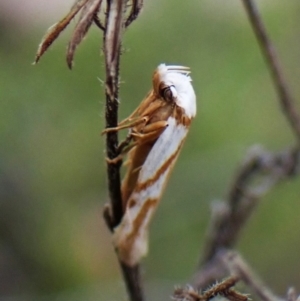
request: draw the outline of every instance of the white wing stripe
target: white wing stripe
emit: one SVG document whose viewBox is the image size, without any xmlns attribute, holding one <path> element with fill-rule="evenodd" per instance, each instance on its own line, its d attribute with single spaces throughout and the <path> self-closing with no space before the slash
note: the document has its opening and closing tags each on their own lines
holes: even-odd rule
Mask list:
<svg viewBox="0 0 300 301">
<path fill-rule="evenodd" d="M 139 174 L 138 183 L 143 183 L 155 176 L 157 172 L 173 153 L 175 153 L 182 143 L 182 141 L 186 136 L 188 131 L 187 127 L 186 127 L 181 124 L 177 124 L 175 118 L 169 116 L 168 120 L 168 126 L 160 136 L 153 147 L 148 156 Z"/>
</svg>

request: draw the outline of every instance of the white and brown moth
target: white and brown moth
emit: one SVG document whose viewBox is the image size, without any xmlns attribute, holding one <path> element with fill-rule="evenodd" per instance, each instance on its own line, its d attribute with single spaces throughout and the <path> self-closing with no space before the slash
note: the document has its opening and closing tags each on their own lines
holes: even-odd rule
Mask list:
<svg viewBox="0 0 300 301">
<path fill-rule="evenodd" d="M 131 266 L 136 265 L 147 252 L 148 248 L 148 227 L 151 219 L 157 207 L 171 172 L 188 132 L 192 120 L 196 114 L 196 97 L 191 82 L 189 67 L 177 66 L 168 66 L 162 64 L 157 67 L 153 75 L 153 88 L 133 113 L 127 118 L 119 123 L 118 127 L 106 129 L 103 133 L 129 128 L 127 142 L 130 141 L 128 154 L 127 169 L 121 188 L 124 214 L 120 225 L 116 227 L 113 236 L 113 242 L 122 261 Z"/>
</svg>

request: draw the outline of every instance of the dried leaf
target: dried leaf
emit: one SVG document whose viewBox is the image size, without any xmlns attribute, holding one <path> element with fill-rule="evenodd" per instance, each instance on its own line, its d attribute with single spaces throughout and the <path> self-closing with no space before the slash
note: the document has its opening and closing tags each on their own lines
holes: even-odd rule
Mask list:
<svg viewBox="0 0 300 301">
<path fill-rule="evenodd" d="M 94 21 L 95 25 L 103 31 L 105 30 L 105 26 L 100 19 L 96 13 L 94 16 Z"/>
<path fill-rule="evenodd" d="M 89 0 L 80 0 L 75 3 L 68 14 L 60 21 L 49 28 L 46 34 L 43 38 L 38 48 L 34 63 L 36 63 L 40 60 L 41 56 L 45 53 L 50 46 L 57 38 L 62 31 L 67 27 L 70 22 L 76 15 L 79 11 Z"/>
<path fill-rule="evenodd" d="M 125 22 L 125 27 L 127 28 L 138 16 L 143 6 L 143 0 L 132 0 L 132 7 L 129 15 Z"/>
<path fill-rule="evenodd" d="M 70 69 L 72 68 L 73 59 L 75 52 L 76 48 L 81 42 L 87 33 L 90 27 L 93 22 L 95 14 L 97 13 L 101 4 L 102 0 L 93 0 L 85 6 L 82 12 L 79 20 L 75 28 L 71 39 L 68 46 L 67 53 L 67 63 Z"/>
</svg>

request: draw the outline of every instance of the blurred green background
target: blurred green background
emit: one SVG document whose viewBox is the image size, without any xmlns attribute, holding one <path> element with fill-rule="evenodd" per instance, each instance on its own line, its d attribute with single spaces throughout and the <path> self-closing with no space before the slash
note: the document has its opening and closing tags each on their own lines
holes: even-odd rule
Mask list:
<svg viewBox="0 0 300 301">
<path fill-rule="evenodd" d="M 47 28 L 63 16 L 68 10 L 61 10 L 52 18 L 40 7 L 38 18 L 17 20 L 13 11 L 0 10 L 0 280 L 0 300 L 126 300 L 123 284 L 107 230 L 102 219 L 102 209 L 107 199 L 104 157 L 104 139 L 99 135 L 104 126 L 104 90 L 99 79 L 103 79 L 102 34 L 94 28 L 77 51 L 73 72 L 68 71 L 64 55 L 71 28 L 60 37 L 37 66 L 31 66 L 38 45 Z M 149 256 L 144 260 L 144 277 L 149 300 L 167 300 L 175 284 L 186 284 L 195 270 L 203 244 L 205 231 L 210 217 L 210 205 L 213 200 L 225 197 L 236 169 L 250 146 L 261 143 L 268 150 L 278 151 L 294 144 L 294 138 L 280 109 L 272 84 L 240 1 L 202 0 L 181 1 L 177 0 L 162 1 L 146 1 L 142 14 L 125 34 L 121 68 L 120 118 L 126 117 L 137 105 L 150 88 L 152 72 L 159 63 L 183 64 L 191 67 L 194 87 L 197 95 L 198 113 L 152 225 Z M 289 286 L 294 285 L 300 290 L 300 217 L 300 180 L 298 178 L 279 185 L 265 197 L 243 232 L 237 248 L 272 289 L 283 295 Z M 269 32 L 275 44 L 290 86 L 296 98 L 300 99 L 300 35 L 300 0 L 283 1 L 260 1 L 260 8 Z"/>
</svg>

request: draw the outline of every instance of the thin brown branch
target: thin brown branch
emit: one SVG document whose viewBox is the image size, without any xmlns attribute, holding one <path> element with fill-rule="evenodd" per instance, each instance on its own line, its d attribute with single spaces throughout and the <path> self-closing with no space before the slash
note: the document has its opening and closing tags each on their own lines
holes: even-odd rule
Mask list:
<svg viewBox="0 0 300 301">
<path fill-rule="evenodd" d="M 107 14 L 104 36 L 104 48 L 106 68 L 106 83 L 105 87 L 106 101 L 106 127 L 116 127 L 118 123 L 118 93 L 119 71 L 120 52 L 121 44 L 121 36 L 123 29 L 122 24 L 125 1 L 111 0 L 113 1 L 108 1 Z M 118 164 L 107 163 L 108 186 L 111 205 L 113 226 L 116 227 L 122 219 L 123 213 L 120 185 L 121 182 L 120 177 L 120 170 L 121 162 Z M 118 154 L 118 137 L 117 132 L 109 132 L 106 136 L 106 150 L 108 159 L 114 159 Z"/>
<path fill-rule="evenodd" d="M 300 117 L 296 107 L 296 103 L 290 93 L 285 80 L 276 52 L 270 39 L 269 38 L 261 18 L 253 0 L 242 0 L 247 13 L 254 32 L 255 34 L 266 62 L 270 70 L 274 85 L 279 97 L 282 109 L 286 116 L 294 132 L 298 139 L 300 139 Z"/>
<path fill-rule="evenodd" d="M 291 149 L 275 154 L 270 153 L 256 147 L 248 154 L 246 159 L 239 169 L 233 181 L 226 203 L 223 202 L 213 203 L 211 224 L 209 228 L 203 256 L 201 263 L 203 266 L 210 261 L 220 249 L 227 249 L 233 247 L 241 230 L 249 218 L 260 199 L 275 185 L 281 181 L 299 173 L 300 157 L 300 150 L 296 148 Z"/>
<path fill-rule="evenodd" d="M 114 0 L 108 0 L 104 35 L 104 48 L 106 72 L 106 87 L 105 91 L 106 97 L 106 128 L 112 127 L 116 127 L 118 123 L 118 108 L 119 104 L 118 99 L 119 69 L 122 34 L 124 29 L 124 18 L 126 1 Z M 105 212 L 105 218 L 111 229 L 115 228 L 121 221 L 123 216 L 122 200 L 120 188 L 121 184 L 120 175 L 120 170 L 121 162 L 115 164 L 107 162 L 108 187 L 111 207 L 111 214 L 109 218 L 107 209 Z M 121 268 L 129 297 L 131 301 L 140 301 L 144 300 L 144 296 L 140 276 L 140 266 L 131 267 L 125 264 L 119 259 L 119 263 Z M 106 136 L 106 151 L 108 159 L 112 160 L 118 156 L 118 137 L 117 132 L 109 132 Z"/>
<path fill-rule="evenodd" d="M 120 261 L 120 264 L 123 276 L 127 290 L 128 293 L 131 301 L 142 301 L 145 299 L 143 290 L 141 277 L 140 266 L 138 265 L 131 267 L 127 266 L 127 265 Z"/>
</svg>

